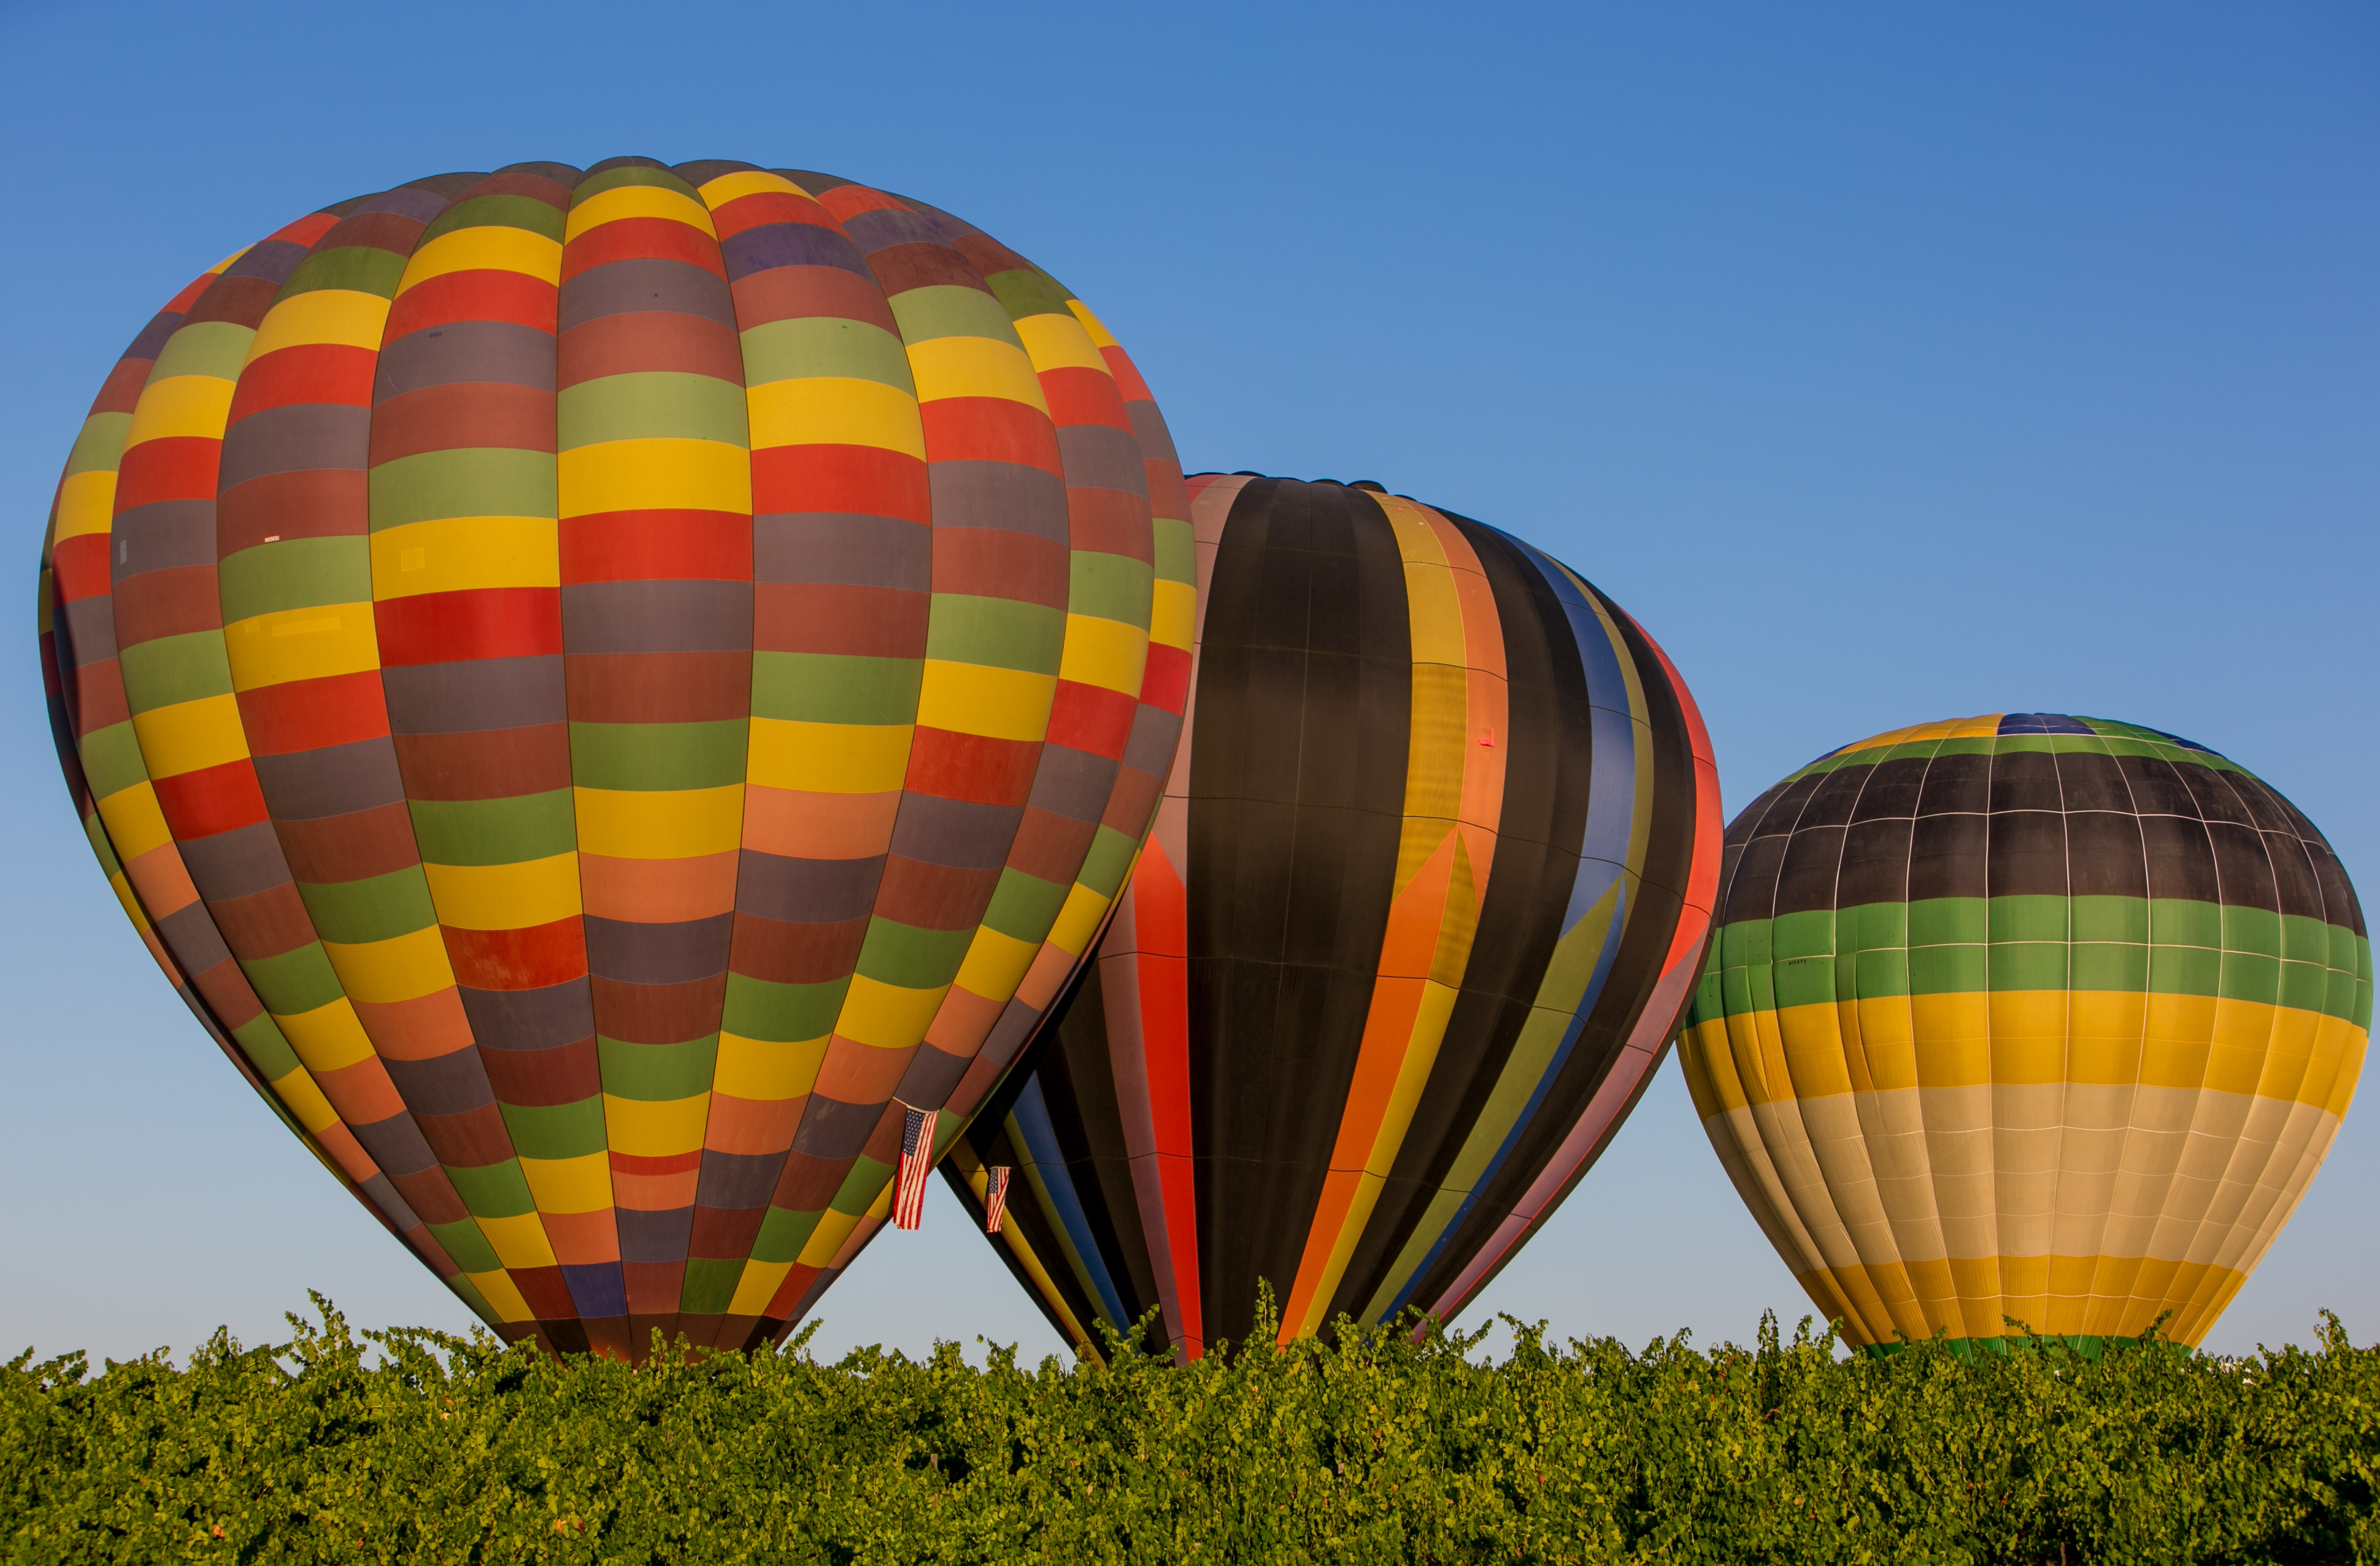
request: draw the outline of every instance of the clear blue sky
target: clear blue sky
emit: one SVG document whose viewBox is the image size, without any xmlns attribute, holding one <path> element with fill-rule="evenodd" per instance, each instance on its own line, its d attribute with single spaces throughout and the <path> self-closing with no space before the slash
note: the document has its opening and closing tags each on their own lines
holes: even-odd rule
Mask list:
<svg viewBox="0 0 2380 1566">
<path fill-rule="evenodd" d="M 462 1309 L 334 1187 L 216 1056 L 142 955 L 83 847 L 49 754 L 29 608 L 49 491 L 90 395 L 133 331 L 195 271 L 318 204 L 434 172 L 532 159 L 733 157 L 839 172 L 958 211 L 1070 282 L 1137 356 L 1192 467 L 1378 480 L 1526 535 L 1592 577 L 1661 638 L 1705 706 L 1730 811 L 1814 753 L 1905 722 L 1978 711 L 2040 709 L 2125 718 L 2201 739 L 2258 770 L 2325 828 L 2369 898 L 2380 899 L 2371 605 L 2380 544 L 2380 11 L 2365 4 L 953 6 L 424 3 L 402 8 L 0 3 L 0 135 L 11 151 L 0 280 L 0 496 L 21 573 L 15 672 L 0 684 L 0 1347 L 184 1348 L 222 1321 L 256 1341 L 314 1285 L 367 1322 L 463 1323 Z M 1479 1303 L 1579 1334 L 1749 1336 L 1763 1307 L 1808 1308 L 1720 1174 L 1671 1064 L 1581 1191 Z M 2209 1346 L 2304 1339 L 2318 1305 L 2380 1337 L 2380 1263 L 2368 1195 L 2380 1179 L 2380 1109 L 2352 1112 L 2323 1176 Z M 1057 1344 L 938 1188 L 924 1236 L 888 1236 L 824 1303 L 824 1345 L 991 1336 Z"/>
</svg>

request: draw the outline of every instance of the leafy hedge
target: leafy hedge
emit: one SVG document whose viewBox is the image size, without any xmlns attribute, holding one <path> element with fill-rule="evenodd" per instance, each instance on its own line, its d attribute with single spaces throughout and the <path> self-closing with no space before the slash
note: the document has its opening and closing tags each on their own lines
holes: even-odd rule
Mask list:
<svg viewBox="0 0 2380 1566">
<path fill-rule="evenodd" d="M 1418 1561 L 2360 1561 L 2380 1560 L 2380 1349 L 2356 1349 L 2329 1317 L 2319 1346 L 2228 1364 L 2151 1342 L 2087 1361 L 2062 1348 L 1968 1360 L 1937 1346 L 1839 1362 L 1831 1339 L 1763 1329 L 1756 1347 L 1695 1352 L 1682 1335 L 1634 1354 L 1612 1339 L 1550 1346 L 1532 1329 L 1493 1366 L 1465 1358 L 1480 1334 L 1351 1335 L 1338 1347 L 1257 1348 L 1184 1370 L 1122 1350 L 1108 1364 L 1021 1366 L 999 1350 L 977 1371 L 948 1343 L 923 1363 L 871 1349 L 823 1365 L 800 1349 L 629 1369 L 423 1331 L 357 1334 L 321 1300 L 289 1343 L 246 1352 L 222 1333 L 177 1371 L 160 1354 L 88 1374 L 81 1357 L 7 1364 L 0 1391 L 0 1530 L 7 1561 L 1329 1562 Z"/>
</svg>

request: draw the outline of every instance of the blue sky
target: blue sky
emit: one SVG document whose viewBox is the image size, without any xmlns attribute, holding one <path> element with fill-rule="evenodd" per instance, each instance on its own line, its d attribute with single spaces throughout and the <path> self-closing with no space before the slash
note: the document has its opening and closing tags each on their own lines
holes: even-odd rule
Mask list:
<svg viewBox="0 0 2380 1566">
<path fill-rule="evenodd" d="M 48 492 L 90 396 L 132 332 L 195 271 L 309 209 L 426 174 L 536 158 L 725 157 L 832 170 L 962 212 L 1070 283 L 1135 354 L 1191 467 L 1367 479 L 1515 530 L 1577 565 L 1661 638 L 1707 713 L 1730 811 L 1815 753 L 1912 721 L 2010 709 L 2116 716 L 2192 736 L 2253 767 L 2322 825 L 2368 894 L 2380 894 L 2371 608 L 2380 491 L 2380 11 L 2356 5 L 949 6 L 419 4 L 401 10 L 0 3 L 0 113 L 14 214 L 0 249 L 0 515 L 13 517 L 27 600 Z M 50 759 L 28 613 L 12 678 L 1 680 L 0 910 L 0 1347 L 184 1348 L 223 1321 L 253 1341 L 316 1286 L 366 1322 L 462 1323 L 461 1308 L 339 1193 L 224 1066 L 141 954 L 83 847 Z M 1548 1318 L 1559 1334 L 1749 1336 L 1763 1307 L 1809 1308 L 1720 1174 L 1671 1064 L 1580 1192 L 1474 1309 Z M 2380 1337 L 2380 1252 L 2363 1200 L 2380 1176 L 2380 1134 L 2368 1103 L 2350 1115 L 2322 1178 L 2208 1345 L 2303 1340 L 2320 1305 Z M 925 1236 L 889 1236 L 826 1301 L 821 1345 L 990 1336 L 1057 1344 L 938 1187 Z"/>
</svg>

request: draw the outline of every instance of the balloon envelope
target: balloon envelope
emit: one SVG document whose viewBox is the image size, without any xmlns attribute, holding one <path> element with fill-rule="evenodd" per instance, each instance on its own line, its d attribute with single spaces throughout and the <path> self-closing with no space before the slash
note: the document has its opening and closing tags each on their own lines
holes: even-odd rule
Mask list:
<svg viewBox="0 0 2380 1566">
<path fill-rule="evenodd" d="M 2165 1335 L 2194 1346 L 2243 1282 L 2304 1193 L 2347 1109 L 2364 1052 L 2372 1000 L 2370 947 L 2354 892 L 2322 834 L 2270 785 L 2205 747 L 2136 724 L 2013 712 L 1928 724 L 1876 736 L 1824 757 L 1764 793 L 1729 827 L 1720 886 L 1720 930 L 1682 1034 L 1682 1059 L 1706 1131 L 1751 1211 L 1815 1301 L 1861 1345 L 1934 1337 L 1988 1341 L 2022 1329 L 2083 1341 L 2140 1334 L 2163 1318 Z"/>
<path fill-rule="evenodd" d="M 1190 721 L 1151 839 L 1081 986 L 942 1167 L 980 1211 L 992 1168 L 1013 1170 L 996 1246 L 1057 1327 L 1079 1342 L 1160 1307 L 1163 1332 L 1185 1356 L 1249 1334 L 1260 1279 L 1275 1291 L 1283 1337 L 1315 1333 L 1339 1315 L 1382 1321 L 1411 1305 L 1450 1316 L 1476 1292 L 1579 1179 L 1643 1089 L 1698 972 L 1718 852 L 1716 772 L 1693 699 L 1656 646 L 1608 599 L 1547 555 L 1499 530 L 1372 489 L 1237 475 L 1192 479 L 1200 620 Z"/>
<path fill-rule="evenodd" d="M 563 1348 L 639 1354 L 653 1327 L 734 1347 L 798 1317 L 880 1220 L 906 1105 L 982 1097 L 1087 949 L 1145 831 L 1170 763 L 1187 666 L 1188 531 L 1179 468 L 1146 385 L 1092 314 L 1032 263 L 939 210 L 827 175 L 620 159 L 433 177 L 308 215 L 198 277 L 143 331 L 101 391 L 61 482 L 43 562 L 42 632 L 62 759 L 94 847 L 151 952 L 236 1064 L 368 1205 L 498 1331 Z"/>
</svg>

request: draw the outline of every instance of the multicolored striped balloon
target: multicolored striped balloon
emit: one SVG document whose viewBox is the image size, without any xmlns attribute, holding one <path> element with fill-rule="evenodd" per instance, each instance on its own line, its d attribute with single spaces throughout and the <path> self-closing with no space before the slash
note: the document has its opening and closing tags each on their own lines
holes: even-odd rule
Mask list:
<svg viewBox="0 0 2380 1566">
<path fill-rule="evenodd" d="M 2276 1237 L 2318 1168 L 2350 1099 L 2365 1050 L 2373 997 L 2371 948 L 2353 888 L 2321 833 L 2278 793 L 2225 757 L 2158 731 L 2101 720 L 2013 712 L 1928 724 L 1878 735 L 1823 757 L 1763 794 L 1729 828 L 1719 890 L 1721 928 L 1682 1036 L 1682 1056 L 1705 1126 L 1744 1201 L 1813 1298 L 1858 1345 L 1947 1336 L 1973 1346 L 2003 1346 L 2020 1329 L 2094 1345 L 2151 1329 L 2189 1345 L 2202 1339 Z"/>
<path fill-rule="evenodd" d="M 1248 1337 L 1261 1279 L 1275 1291 L 1283 1339 L 1317 1333 L 1340 1315 L 1375 1323 L 1414 1305 L 1450 1317 L 1477 1293 L 1582 1177 L 1645 1086 L 1700 970 L 1719 856 L 1717 774 L 1694 701 L 1658 647 L 1608 599 L 1558 562 L 1498 529 L 1366 487 L 1241 476 L 1192 479 L 1199 619 L 1190 723 L 1148 846 L 1099 953 L 1035 1052 L 953 1149 L 943 1171 L 979 1209 L 990 1166 L 1016 1168 L 996 1247 L 1062 1332 L 1094 1347 L 1096 1321 L 1126 1327 L 1153 1306 L 1181 1355 Z"/>
<path fill-rule="evenodd" d="M 42 569 L 42 641 L 62 761 L 94 848 L 151 952 L 234 1062 L 414 1252 L 506 1337 L 636 1356 L 654 1329 L 727 1347 L 759 1341 L 803 1314 L 885 1216 L 906 1105 L 935 1111 L 953 1136 L 1088 952 L 1149 823 L 1181 726 L 1192 596 L 1186 498 L 1165 427 L 1129 358 L 1067 289 L 978 230 L 925 204 L 814 173 L 633 159 L 435 176 L 308 215 L 198 278 L 142 331 L 97 398 L 60 484 Z"/>
</svg>

